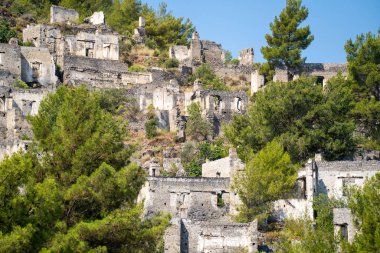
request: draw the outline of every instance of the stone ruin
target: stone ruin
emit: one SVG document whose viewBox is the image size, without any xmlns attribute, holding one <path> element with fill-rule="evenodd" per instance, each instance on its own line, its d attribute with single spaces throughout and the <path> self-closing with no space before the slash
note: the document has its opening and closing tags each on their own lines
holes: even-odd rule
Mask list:
<svg viewBox="0 0 380 253">
<path fill-rule="evenodd" d="M 145 112 L 150 105 L 154 106 L 160 128 L 177 133 L 178 142 L 184 142 L 186 138 L 185 131 L 188 107 L 195 102 L 201 106 L 202 114 L 214 127 L 214 136 L 222 134 L 220 124 L 229 122 L 235 114 L 246 114 L 249 97 L 245 91 L 225 91 L 203 90 L 200 81 L 196 80 L 192 88 L 182 89 L 187 76 L 203 63 L 208 63 L 219 77 L 239 80 L 243 85 L 250 81 L 252 94 L 265 87 L 265 78 L 252 68 L 254 61 L 254 52 L 252 48 L 242 50 L 239 55 L 239 64 L 226 64 L 221 45 L 211 41 L 201 40 L 197 31 L 193 34 L 190 47 L 178 45 L 170 47 L 169 56 L 179 61 L 181 77 L 159 68 L 148 68 L 146 72 L 129 72 L 127 64 L 119 61 L 119 35 L 111 30 L 104 21 L 104 14 L 100 11 L 85 20 L 85 24 L 77 24 L 79 16 L 74 10 L 53 6 L 51 10 L 51 24 L 29 25 L 23 32 L 23 41 L 32 43 L 35 47 L 20 47 L 16 39 L 12 39 L 8 44 L 0 44 L 0 159 L 20 149 L 27 149 L 30 141 L 22 136 L 31 136 L 31 130 L 24 117 L 37 113 L 41 100 L 50 92 L 54 92 L 58 80 L 69 86 L 84 84 L 91 89 L 103 89 L 114 88 L 127 90 L 127 96 L 135 100 L 139 110 Z M 241 202 L 236 192 L 231 190 L 231 184 L 235 173 L 244 170 L 244 165 L 238 158 L 235 151 L 231 149 L 229 157 L 202 164 L 202 178 L 188 178 L 179 158 L 168 153 L 164 156 L 162 167 L 159 160 L 152 158 L 146 167 L 150 175 L 138 198 L 144 203 L 146 217 L 162 211 L 172 214 L 171 225 L 165 233 L 165 252 L 230 252 L 240 250 L 256 251 L 258 244 L 257 222 L 238 224 L 232 222 L 232 217 L 237 214 Z M 351 161 L 325 162 L 315 159 L 299 171 L 294 193 L 292 198 L 276 201 L 274 205 L 273 216 L 280 220 L 291 217 L 298 218 L 306 216 L 313 220 L 314 216 L 312 205 L 314 197 L 319 194 L 326 194 L 330 197 L 345 198 L 344 186 L 354 184 L 359 186 L 364 183 L 364 179 L 373 175 L 380 170 L 379 161 Z M 344 64 L 324 64 L 304 64 L 300 71 L 293 76 L 296 80 L 301 74 L 317 77 L 317 82 L 323 85 L 339 72 L 346 76 L 348 67 Z M 349 210 L 338 209 L 334 211 L 334 224 L 336 233 L 350 240 L 355 232 Z M 137 43 L 144 43 L 146 38 L 145 19 L 141 16 L 133 37 Z M 286 69 L 277 69 L 274 80 L 285 82 L 289 81 Z M 173 166 L 177 168 L 176 177 L 160 177 L 161 172 L 170 170 Z M 18 81 L 22 81 L 35 89 L 23 89 L 14 87 Z M 60 72 L 60 81 L 55 75 Z"/>
<path fill-rule="evenodd" d="M 186 252 L 232 252 L 235 250 L 247 250 L 251 252 L 257 251 L 258 241 L 257 222 L 256 220 L 250 223 L 235 223 L 231 221 L 232 216 L 237 214 L 237 208 L 241 203 L 237 194 L 231 190 L 230 186 L 232 178 L 229 176 L 242 169 L 242 163 L 238 158 L 235 150 L 231 149 L 229 157 L 225 158 L 218 162 L 219 167 L 221 167 L 225 174 L 219 175 L 214 174 L 215 166 L 203 165 L 201 178 L 181 177 L 159 177 L 157 173 L 159 166 L 155 160 L 149 168 L 149 174 L 150 176 L 141 191 L 138 200 L 144 202 L 145 217 L 150 217 L 156 213 L 161 212 L 170 213 L 172 216 L 171 225 L 167 230 L 164 237 L 165 243 L 165 252 L 169 253 Z M 153 165 L 154 170 L 150 169 Z"/>
</svg>

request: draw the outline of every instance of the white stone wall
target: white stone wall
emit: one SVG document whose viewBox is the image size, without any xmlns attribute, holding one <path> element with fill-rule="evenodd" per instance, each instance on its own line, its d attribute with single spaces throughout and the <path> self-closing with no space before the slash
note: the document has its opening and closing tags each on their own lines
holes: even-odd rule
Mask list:
<svg viewBox="0 0 380 253">
<path fill-rule="evenodd" d="M 318 171 L 318 192 L 326 194 L 331 198 L 336 198 L 338 199 L 343 197 L 343 180 L 349 185 L 363 186 L 366 179 L 373 176 L 380 171 L 380 161 L 362 161 L 345 161 L 327 162 L 323 162 L 317 163 Z"/>
<path fill-rule="evenodd" d="M 57 6 L 51 6 L 50 13 L 51 17 L 50 18 L 50 23 L 58 23 L 62 22 L 73 21 L 74 22 L 79 20 L 79 16 L 78 12 L 72 9 L 67 9 L 63 7 Z"/>
<path fill-rule="evenodd" d="M 119 53 L 118 36 L 113 34 L 96 34 L 83 32 L 79 32 L 76 36 L 66 36 L 65 40 L 67 44 L 70 55 L 87 57 L 91 58 L 111 60 L 119 60 Z"/>
<path fill-rule="evenodd" d="M 29 83 L 37 82 L 43 86 L 52 85 L 56 84 L 57 80 L 55 73 L 55 64 L 53 58 L 49 52 L 48 48 L 28 47 L 21 47 L 21 77 L 24 82 Z"/>
</svg>

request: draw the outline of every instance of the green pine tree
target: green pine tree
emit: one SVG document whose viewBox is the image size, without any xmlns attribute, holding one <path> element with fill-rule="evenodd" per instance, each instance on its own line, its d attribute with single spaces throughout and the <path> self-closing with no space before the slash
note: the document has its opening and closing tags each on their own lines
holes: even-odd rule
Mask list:
<svg viewBox="0 0 380 253">
<path fill-rule="evenodd" d="M 262 70 L 267 76 L 268 80 L 272 79 L 276 67 L 287 68 L 289 80 L 291 80 L 294 73 L 301 64 L 305 62 L 305 58 L 301 58 L 301 51 L 307 48 L 313 40 L 315 38 L 311 34 L 309 26 L 307 26 L 300 28 L 300 24 L 308 17 L 308 8 L 301 6 L 302 2 L 301 0 L 287 0 L 287 4 L 278 17 L 276 16 L 273 23 L 270 24 L 270 28 L 273 33 L 265 36 L 268 46 L 262 47 L 261 51 L 267 62 L 262 68 Z"/>
</svg>

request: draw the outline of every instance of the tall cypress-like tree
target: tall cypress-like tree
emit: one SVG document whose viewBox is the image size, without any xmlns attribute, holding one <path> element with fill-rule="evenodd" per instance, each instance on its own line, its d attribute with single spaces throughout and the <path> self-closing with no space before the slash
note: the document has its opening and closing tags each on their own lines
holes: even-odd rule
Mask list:
<svg viewBox="0 0 380 253">
<path fill-rule="evenodd" d="M 302 2 L 301 0 L 287 0 L 287 4 L 278 17 L 276 16 L 273 23 L 270 24 L 270 28 L 273 34 L 266 34 L 265 38 L 266 38 L 268 46 L 262 47 L 261 51 L 267 62 L 261 70 L 269 77 L 269 81 L 273 77 L 275 68 L 280 67 L 286 68 L 288 72 L 288 77 L 292 78 L 294 72 L 301 64 L 305 62 L 305 58 L 301 58 L 301 51 L 307 48 L 313 40 L 314 38 L 310 31 L 310 27 L 306 26 L 301 28 L 299 26 L 308 16 L 308 10 L 305 6 L 301 6 Z"/>
</svg>

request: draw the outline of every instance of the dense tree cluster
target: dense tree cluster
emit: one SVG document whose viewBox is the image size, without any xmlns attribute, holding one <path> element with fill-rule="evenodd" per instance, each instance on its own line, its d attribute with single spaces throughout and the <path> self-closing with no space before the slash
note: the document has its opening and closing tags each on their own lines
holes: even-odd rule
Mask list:
<svg viewBox="0 0 380 253">
<path fill-rule="evenodd" d="M 169 222 L 168 217 L 159 215 L 147 220 L 142 220 L 142 207 L 135 202 L 140 189 L 145 180 L 145 172 L 137 165 L 127 162 L 132 150 L 123 145 L 126 135 L 125 124 L 108 112 L 114 110 L 118 99 L 107 99 L 108 95 L 95 92 L 89 92 L 84 87 L 73 89 L 59 87 L 55 94 L 50 94 L 41 104 L 38 115 L 30 118 L 36 140 L 27 153 L 14 155 L 0 163 L 0 252 L 82 252 L 92 251 L 101 252 L 154 252 L 158 247 L 164 231 Z"/>
</svg>

